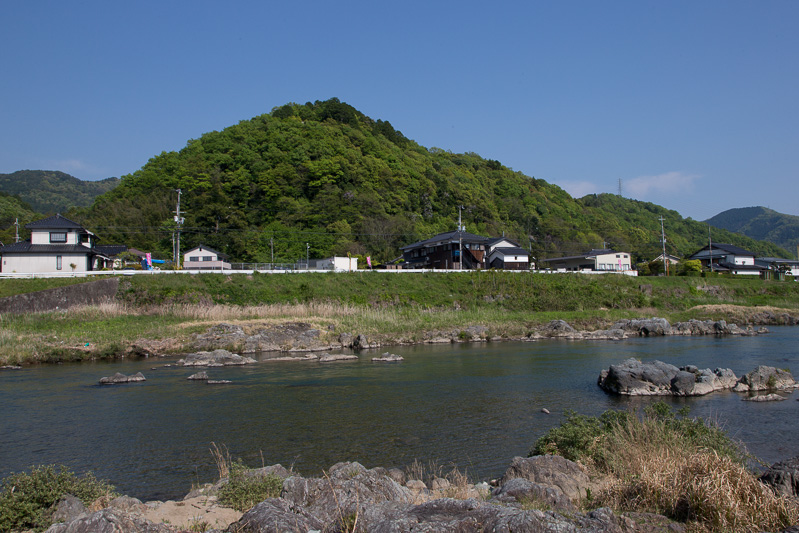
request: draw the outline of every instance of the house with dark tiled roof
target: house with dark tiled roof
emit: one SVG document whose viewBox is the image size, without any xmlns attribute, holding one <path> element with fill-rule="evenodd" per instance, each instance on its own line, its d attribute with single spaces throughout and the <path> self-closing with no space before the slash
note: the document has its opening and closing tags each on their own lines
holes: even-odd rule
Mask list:
<svg viewBox="0 0 799 533">
<path fill-rule="evenodd" d="M 31 231 L 30 239 L 0 247 L 0 271 L 7 273 L 84 272 L 113 267 L 113 256 L 127 249 L 122 245 L 97 245 L 97 236 L 80 225 L 56 213 L 56 215 L 26 224 L 25 228 Z"/>
<path fill-rule="evenodd" d="M 544 259 L 541 263 L 546 263 L 550 269 L 560 271 L 573 271 L 578 272 L 582 271 L 595 272 L 622 272 L 635 274 L 632 268 L 631 260 L 631 256 L 629 252 L 621 252 L 610 249 L 593 249 L 589 252 L 578 255 Z"/>
<path fill-rule="evenodd" d="M 486 267 L 507 270 L 525 270 L 529 269 L 531 264 L 529 252 L 520 247 L 519 243 L 504 237 L 489 239 L 488 244 L 488 252 L 486 262 Z"/>
<path fill-rule="evenodd" d="M 485 268 L 485 259 L 490 238 L 477 235 L 461 230 L 457 230 L 439 234 L 431 238 L 402 247 L 403 257 L 402 269 L 432 269 L 455 270 L 480 269 Z"/>
<path fill-rule="evenodd" d="M 704 268 L 714 272 L 728 273 L 746 275 L 759 275 L 765 268 L 755 263 L 755 254 L 749 251 L 730 244 L 714 243 L 704 247 L 690 255 L 687 259 L 692 260 L 699 260 Z"/>
</svg>

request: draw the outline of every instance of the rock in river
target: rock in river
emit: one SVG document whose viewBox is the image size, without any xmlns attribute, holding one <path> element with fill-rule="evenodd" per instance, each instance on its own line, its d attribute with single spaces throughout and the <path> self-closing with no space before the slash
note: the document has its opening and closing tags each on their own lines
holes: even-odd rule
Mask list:
<svg viewBox="0 0 799 533">
<path fill-rule="evenodd" d="M 257 362 L 252 358 L 235 354 L 223 349 L 218 349 L 210 352 L 206 351 L 202 351 L 189 354 L 183 359 L 180 360 L 176 363 L 183 366 L 220 366 L 243 365 Z"/>
<path fill-rule="evenodd" d="M 118 372 L 113 375 L 109 377 L 104 377 L 99 380 L 99 384 L 115 384 L 146 381 L 146 379 L 141 372 L 128 376 Z"/>
<path fill-rule="evenodd" d="M 403 356 L 386 352 L 380 357 L 375 357 L 371 359 L 374 362 L 399 362 L 404 360 Z"/>
<path fill-rule="evenodd" d="M 731 389 L 738 381 L 731 369 L 700 370 L 694 366 L 679 367 L 659 361 L 643 362 L 630 358 L 617 365 L 611 365 L 609 369 L 601 372 L 597 384 L 606 391 L 623 395 L 663 395 L 692 396 L 703 395 L 718 390 Z"/>
</svg>

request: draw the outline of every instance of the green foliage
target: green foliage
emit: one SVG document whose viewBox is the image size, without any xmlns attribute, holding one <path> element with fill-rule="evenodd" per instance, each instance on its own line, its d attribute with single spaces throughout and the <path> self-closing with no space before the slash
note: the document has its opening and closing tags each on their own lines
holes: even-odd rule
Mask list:
<svg viewBox="0 0 799 533">
<path fill-rule="evenodd" d="M 684 260 L 679 263 L 678 270 L 678 274 L 688 276 L 694 275 L 697 273 L 701 272 L 702 268 L 701 261 L 697 260 Z"/>
<path fill-rule="evenodd" d="M 537 440 L 529 456 L 550 454 L 558 455 L 573 461 L 578 461 L 597 452 L 595 447 L 602 437 L 610 432 L 622 421 L 627 421 L 631 415 L 627 412 L 610 410 L 597 417 L 580 415 L 573 411 L 569 411 L 565 413 L 566 420 L 558 427 L 552 428 L 543 436 Z"/>
<path fill-rule="evenodd" d="M 491 236 L 505 235 L 531 251 L 536 258 L 583 252 L 607 241 L 614 247 L 631 251 L 637 259 L 651 259 L 659 241 L 659 214 L 666 216 L 671 252 L 683 255 L 698 249 L 706 241 L 707 227 L 656 206 L 605 195 L 575 200 L 559 187 L 535 179 L 471 152 L 460 154 L 416 144 L 383 120 L 374 120 L 336 99 L 280 106 L 271 112 L 189 141 L 181 151 L 159 153 L 139 170 L 122 178 L 119 186 L 99 197 L 90 209 L 73 213 L 76 219 L 103 237 L 104 242 L 119 242 L 168 257 L 171 253 L 172 222 L 179 187 L 186 220 L 181 243 L 188 248 L 202 243 L 229 255 L 236 262 L 267 262 L 288 262 L 304 259 L 308 242 L 311 258 L 350 253 L 370 256 L 379 263 L 399 256 L 400 247 L 455 227 L 459 206 L 464 206 L 463 219 L 469 231 Z M 752 240 L 722 233 L 717 240 L 752 248 Z"/>
<path fill-rule="evenodd" d="M 572 411 L 566 413 L 566 420 L 558 427 L 552 428 L 543 436 L 537 440 L 529 455 L 554 454 L 560 455 L 570 460 L 588 462 L 605 471 L 614 469 L 614 458 L 608 451 L 607 441 L 623 441 L 631 427 L 637 428 L 646 427 L 650 433 L 658 435 L 658 439 L 677 441 L 680 447 L 695 449 L 708 449 L 742 463 L 745 457 L 736 444 L 723 430 L 699 418 L 687 418 L 687 408 L 676 413 L 664 402 L 660 401 L 645 408 L 642 416 L 629 412 L 609 410 L 598 417 L 579 415 Z"/>
<path fill-rule="evenodd" d="M 78 477 L 63 466 L 50 465 L 33 468 L 29 473 L 16 473 L 3 480 L 0 495 L 0 531 L 30 530 L 41 531 L 49 527 L 48 511 L 65 493 L 79 498 L 86 506 L 102 496 L 113 495 L 113 487 L 105 481 L 98 480 L 90 473 Z"/>
<path fill-rule="evenodd" d="M 219 502 L 244 513 L 258 503 L 268 498 L 278 497 L 282 489 L 283 479 L 277 475 L 271 474 L 263 475 L 250 470 L 240 462 L 233 462 L 230 467 L 229 481 L 220 487 L 218 494 Z"/>
<path fill-rule="evenodd" d="M 109 178 L 98 181 L 84 181 L 62 172 L 37 170 L 23 170 L 8 174 L 0 174 L 0 191 L 12 195 L 16 195 L 39 213 L 65 213 L 69 210 L 76 207 L 87 207 L 91 205 L 96 197 L 114 188 L 119 182 L 119 178 Z"/>
</svg>

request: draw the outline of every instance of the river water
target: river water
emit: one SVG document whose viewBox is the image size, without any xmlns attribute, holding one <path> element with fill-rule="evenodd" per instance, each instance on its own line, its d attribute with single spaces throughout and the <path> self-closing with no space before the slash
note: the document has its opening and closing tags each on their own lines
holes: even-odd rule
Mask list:
<svg viewBox="0 0 799 533">
<path fill-rule="evenodd" d="M 122 492 L 145 500 L 182 497 L 194 484 L 215 481 L 216 472 L 209 448 L 213 442 L 253 467 L 278 463 L 293 467 L 304 475 L 314 475 L 340 461 L 358 461 L 367 466 L 406 466 L 416 459 L 446 467 L 456 465 L 477 480 L 500 476 L 515 455 L 526 455 L 537 438 L 562 421 L 566 409 L 593 416 L 611 408 L 639 407 L 653 398 L 617 398 L 602 392 L 595 383 L 600 370 L 630 357 L 706 367 L 729 367 L 739 376 L 762 364 L 784 368 L 799 376 L 799 327 L 774 327 L 770 334 L 753 337 L 691 337 L 639 338 L 620 341 L 544 341 L 396 347 L 390 350 L 406 358 L 399 364 L 371 363 L 371 358 L 386 350 L 361 352 L 359 361 L 324 364 L 308 362 L 261 362 L 250 366 L 207 369 L 212 379 L 232 379 L 230 385 L 211 385 L 184 379 L 200 369 L 163 366 L 171 360 L 148 360 L 50 365 L 0 371 L 0 477 L 40 464 L 57 463 L 110 480 Z M 742 402 L 740 393 L 720 392 L 697 398 L 668 399 L 676 407 L 689 406 L 693 415 L 713 418 L 768 464 L 799 454 L 799 426 L 795 391 L 783 402 Z M 112 386 L 97 386 L 98 378 L 118 372 L 128 374 L 140 371 L 147 377 L 147 382 Z"/>
</svg>

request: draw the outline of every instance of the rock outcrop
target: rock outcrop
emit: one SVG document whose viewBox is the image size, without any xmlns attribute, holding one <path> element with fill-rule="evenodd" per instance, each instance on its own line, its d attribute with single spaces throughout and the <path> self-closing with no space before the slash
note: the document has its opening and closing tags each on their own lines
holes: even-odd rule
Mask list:
<svg viewBox="0 0 799 533">
<path fill-rule="evenodd" d="M 210 367 L 243 365 L 257 362 L 252 358 L 235 354 L 223 349 L 218 349 L 210 352 L 206 351 L 197 352 L 186 355 L 185 358 L 179 360 L 176 364 L 184 366 L 206 366 Z"/>
<path fill-rule="evenodd" d="M 527 340 L 534 340 L 552 338 L 559 338 L 573 340 L 619 340 L 632 337 L 707 335 L 736 335 L 747 336 L 768 333 L 767 328 L 754 329 L 753 327 L 741 328 L 734 324 L 727 324 L 725 320 L 713 321 L 709 320 L 703 321 L 692 319 L 688 321 L 671 324 L 664 318 L 653 317 L 646 319 L 626 319 L 617 321 L 607 329 L 602 330 L 586 331 L 577 330 L 563 320 L 554 320 L 532 332 L 528 335 Z"/>
<path fill-rule="evenodd" d="M 635 396 L 657 395 L 690 396 L 704 395 L 715 391 L 731 389 L 738 392 L 769 390 L 791 390 L 798 385 L 789 372 L 771 367 L 760 366 L 739 380 L 730 369 L 699 369 L 691 364 L 680 368 L 660 361 L 644 362 L 631 358 L 617 365 L 611 365 L 609 369 L 601 371 L 597 384 L 608 392 L 622 395 Z M 753 401 L 767 401 L 754 396 Z"/>
<path fill-rule="evenodd" d="M 736 385 L 734 390 L 738 392 L 757 391 L 769 391 L 776 390 L 783 391 L 795 389 L 797 384 L 793 377 L 789 371 L 761 365 L 751 372 L 743 376 Z"/>
<path fill-rule="evenodd" d="M 540 456 L 528 458 L 515 458 L 492 495 L 485 483 L 475 486 L 457 487 L 455 482 L 435 477 L 427 483 L 414 479 L 406 480 L 404 472 L 397 469 L 367 468 L 356 462 L 338 463 L 317 479 L 301 477 L 279 465 L 248 471 L 247 476 L 277 475 L 284 478 L 280 496 L 263 500 L 243 514 L 218 506 L 215 493 L 227 480 L 192 491 L 182 502 L 149 502 L 145 505 L 133 498 L 122 497 L 111 501 L 108 508 L 92 513 L 78 502 L 66 501 L 58 506 L 64 523 L 51 526 L 46 533 L 162 533 L 179 530 L 223 530 L 229 533 L 280 533 L 288 531 L 346 531 L 398 533 L 405 532 L 448 533 L 454 531 L 559 531 L 605 533 L 621 533 L 625 531 L 681 531 L 680 526 L 659 515 L 648 515 L 638 523 L 634 513 L 617 515 L 604 507 L 581 514 L 577 509 L 576 500 L 586 495 L 589 479 L 578 465 L 561 457 Z M 640 529 L 656 522 L 663 525 L 658 529 Z M 455 494 L 464 488 L 468 489 L 460 495 Z"/>
<path fill-rule="evenodd" d="M 145 376 L 140 372 L 128 376 L 118 372 L 113 375 L 108 377 L 104 377 L 99 380 L 99 384 L 117 384 L 137 382 L 141 382 L 146 381 Z"/>
<path fill-rule="evenodd" d="M 761 475 L 760 481 L 770 486 L 777 494 L 791 497 L 795 497 L 799 496 L 799 455 L 790 459 L 773 464 L 768 470 Z"/>
<path fill-rule="evenodd" d="M 378 357 L 373 357 L 371 360 L 374 362 L 382 362 L 387 363 L 400 362 L 405 359 L 401 356 L 387 352 Z"/>
</svg>

